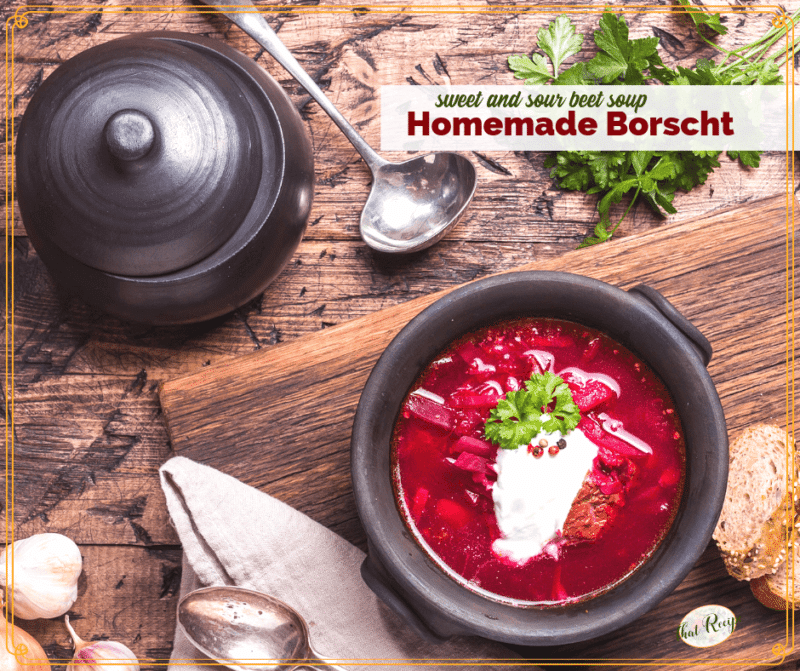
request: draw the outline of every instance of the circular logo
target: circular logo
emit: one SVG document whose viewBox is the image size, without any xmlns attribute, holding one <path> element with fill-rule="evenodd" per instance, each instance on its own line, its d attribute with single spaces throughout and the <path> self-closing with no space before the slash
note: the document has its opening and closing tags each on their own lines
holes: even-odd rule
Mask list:
<svg viewBox="0 0 800 671">
<path fill-rule="evenodd" d="M 717 605 L 706 605 L 693 610 L 685 616 L 679 625 L 677 635 L 682 641 L 691 646 L 701 648 L 710 647 L 723 642 L 735 631 L 737 620 L 733 612 L 725 607 Z"/>
</svg>

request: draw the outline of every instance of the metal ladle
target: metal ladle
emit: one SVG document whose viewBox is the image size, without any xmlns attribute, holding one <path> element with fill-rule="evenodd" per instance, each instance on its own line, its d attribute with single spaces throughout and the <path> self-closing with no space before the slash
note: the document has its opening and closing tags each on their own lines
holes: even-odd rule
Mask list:
<svg viewBox="0 0 800 671">
<path fill-rule="evenodd" d="M 373 178 L 371 190 L 360 219 L 360 233 L 366 243 L 377 251 L 392 253 L 409 253 L 429 247 L 443 237 L 449 228 L 457 222 L 474 195 L 476 184 L 476 170 L 469 160 L 453 152 L 438 152 L 412 158 L 400 163 L 389 162 L 379 156 L 340 113 L 295 59 L 250 1 L 236 0 L 236 11 L 224 11 L 225 5 L 218 5 L 208 0 L 201 1 L 216 8 L 258 43 L 300 83 L 339 127 L 370 168 Z"/>
<path fill-rule="evenodd" d="M 229 668 L 239 671 L 273 671 L 279 669 L 288 670 L 294 668 L 292 664 L 336 671 L 345 671 L 342 667 L 326 662 L 311 648 L 307 626 L 302 617 L 293 609 L 279 600 L 265 594 L 233 586 L 200 588 L 182 598 L 178 606 L 178 623 L 184 634 L 199 651 Z"/>
</svg>

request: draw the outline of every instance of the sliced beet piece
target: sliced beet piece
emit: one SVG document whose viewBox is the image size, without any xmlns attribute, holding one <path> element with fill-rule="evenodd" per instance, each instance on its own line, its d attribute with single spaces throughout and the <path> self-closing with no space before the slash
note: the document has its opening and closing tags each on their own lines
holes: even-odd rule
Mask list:
<svg viewBox="0 0 800 671">
<path fill-rule="evenodd" d="M 462 452 L 453 463 L 453 466 L 470 474 L 473 481 L 479 488 L 479 494 L 489 497 L 491 497 L 491 490 L 493 483 L 487 476 L 496 476 L 488 460 L 484 457 L 467 452 Z"/>
<path fill-rule="evenodd" d="M 411 394 L 406 405 L 406 409 L 415 417 L 426 422 L 449 432 L 453 429 L 455 423 L 454 418 L 450 410 L 444 406 L 428 398 L 415 394 Z"/>
<path fill-rule="evenodd" d="M 572 392 L 573 399 L 575 403 L 581 411 L 585 412 L 598 406 L 614 396 L 614 391 L 601 382 L 594 380 L 589 380 L 581 387 L 568 383 Z"/>
<path fill-rule="evenodd" d="M 465 342 L 458 348 L 457 355 L 469 366 L 478 358 L 483 358 L 486 354 L 482 349 L 472 342 Z"/>
<path fill-rule="evenodd" d="M 462 436 L 452 444 L 450 450 L 452 454 L 463 453 L 468 453 L 482 457 L 491 457 L 494 452 L 494 448 L 491 443 L 469 436 Z"/>
<path fill-rule="evenodd" d="M 491 498 L 491 490 L 493 482 L 489 480 L 485 472 L 472 472 L 472 481 L 481 488 L 480 494 Z"/>
<path fill-rule="evenodd" d="M 600 425 L 593 417 L 588 415 L 580 417 L 581 419 L 577 426 L 587 437 L 598 445 L 602 444 L 602 440 L 605 433 Z"/>
<path fill-rule="evenodd" d="M 412 517 L 417 522 L 421 516 L 429 497 L 429 492 L 425 487 L 420 487 L 417 491 L 414 497 L 411 508 Z"/>
<path fill-rule="evenodd" d="M 482 379 L 487 378 L 497 372 L 497 368 L 484 360 L 488 357 L 484 356 L 483 358 L 475 358 L 469 365 L 468 374 L 478 376 Z"/>
<path fill-rule="evenodd" d="M 569 371 L 561 372 L 562 379 L 566 382 L 570 389 L 574 401 L 582 412 L 586 412 L 598 406 L 611 398 L 615 395 L 614 391 L 600 380 L 591 378 L 586 379 L 580 376 L 575 375 Z"/>
<path fill-rule="evenodd" d="M 465 471 L 477 473 L 485 473 L 489 472 L 490 466 L 486 458 L 467 452 L 462 452 L 456 459 L 453 464 L 455 467 Z"/>
<path fill-rule="evenodd" d="M 586 436 L 598 445 L 614 451 L 626 456 L 640 457 L 645 456 L 642 452 L 631 445 L 607 432 L 590 415 L 582 417 L 577 428 L 581 429 Z"/>
<path fill-rule="evenodd" d="M 467 509 L 455 502 L 448 499 L 440 499 L 436 505 L 436 514 L 444 523 L 455 528 L 460 528 L 467 524 L 470 520 L 470 514 Z"/>
<path fill-rule="evenodd" d="M 582 361 L 588 362 L 594 359 L 599 348 L 601 343 L 599 338 L 594 338 L 589 341 L 582 355 Z"/>
<path fill-rule="evenodd" d="M 553 370 L 555 363 L 555 358 L 553 354 L 544 350 L 531 349 L 522 353 L 522 357 L 529 362 L 530 369 L 529 373 L 542 373 Z"/>
<path fill-rule="evenodd" d="M 485 416 L 487 413 L 478 411 L 478 409 L 470 408 L 461 408 L 459 409 L 454 409 L 455 431 L 456 436 L 470 436 L 478 438 L 484 435 L 484 431 Z"/>
<path fill-rule="evenodd" d="M 498 394 L 479 394 L 459 392 L 455 392 L 447 401 L 447 406 L 455 408 L 491 408 L 496 406 L 500 397 Z"/>
</svg>

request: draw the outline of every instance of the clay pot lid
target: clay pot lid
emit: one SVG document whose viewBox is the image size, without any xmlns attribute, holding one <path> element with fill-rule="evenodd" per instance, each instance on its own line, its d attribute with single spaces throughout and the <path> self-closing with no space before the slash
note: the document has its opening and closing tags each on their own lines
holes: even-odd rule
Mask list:
<svg viewBox="0 0 800 671">
<path fill-rule="evenodd" d="M 63 64 L 37 91 L 24 115 L 17 147 L 19 189 L 37 193 L 26 222 L 78 261 L 103 271 L 125 276 L 148 276 L 166 274 L 194 264 L 218 249 L 234 232 L 250 210 L 261 180 L 261 142 L 255 115 L 235 78 L 243 76 L 235 65 L 221 57 L 212 59 L 182 43 L 149 37 L 128 37 L 93 47 Z"/>
</svg>

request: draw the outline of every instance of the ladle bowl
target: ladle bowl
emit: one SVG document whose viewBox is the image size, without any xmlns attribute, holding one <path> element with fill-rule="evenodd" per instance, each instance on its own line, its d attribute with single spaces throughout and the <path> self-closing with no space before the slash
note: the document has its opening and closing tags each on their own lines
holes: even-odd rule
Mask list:
<svg viewBox="0 0 800 671">
<path fill-rule="evenodd" d="M 373 186 L 361 215 L 360 230 L 363 239 L 371 248 L 388 253 L 417 251 L 432 245 L 444 236 L 451 226 L 458 220 L 471 199 L 475 188 L 475 169 L 469 160 L 458 154 L 442 152 L 414 157 L 402 163 L 385 162 L 373 170 Z"/>
<path fill-rule="evenodd" d="M 457 223 L 473 196 L 476 188 L 476 173 L 473 164 L 461 155 L 450 152 L 439 152 L 416 157 L 402 163 L 392 163 L 380 157 L 343 116 L 296 60 L 250 1 L 237 2 L 237 11 L 225 11 L 210 0 L 201 1 L 216 8 L 259 44 L 299 82 L 338 126 L 369 166 L 373 178 L 371 190 L 360 220 L 360 235 L 370 247 L 385 253 L 409 253 L 427 248 L 442 238 L 449 229 Z"/>
</svg>

